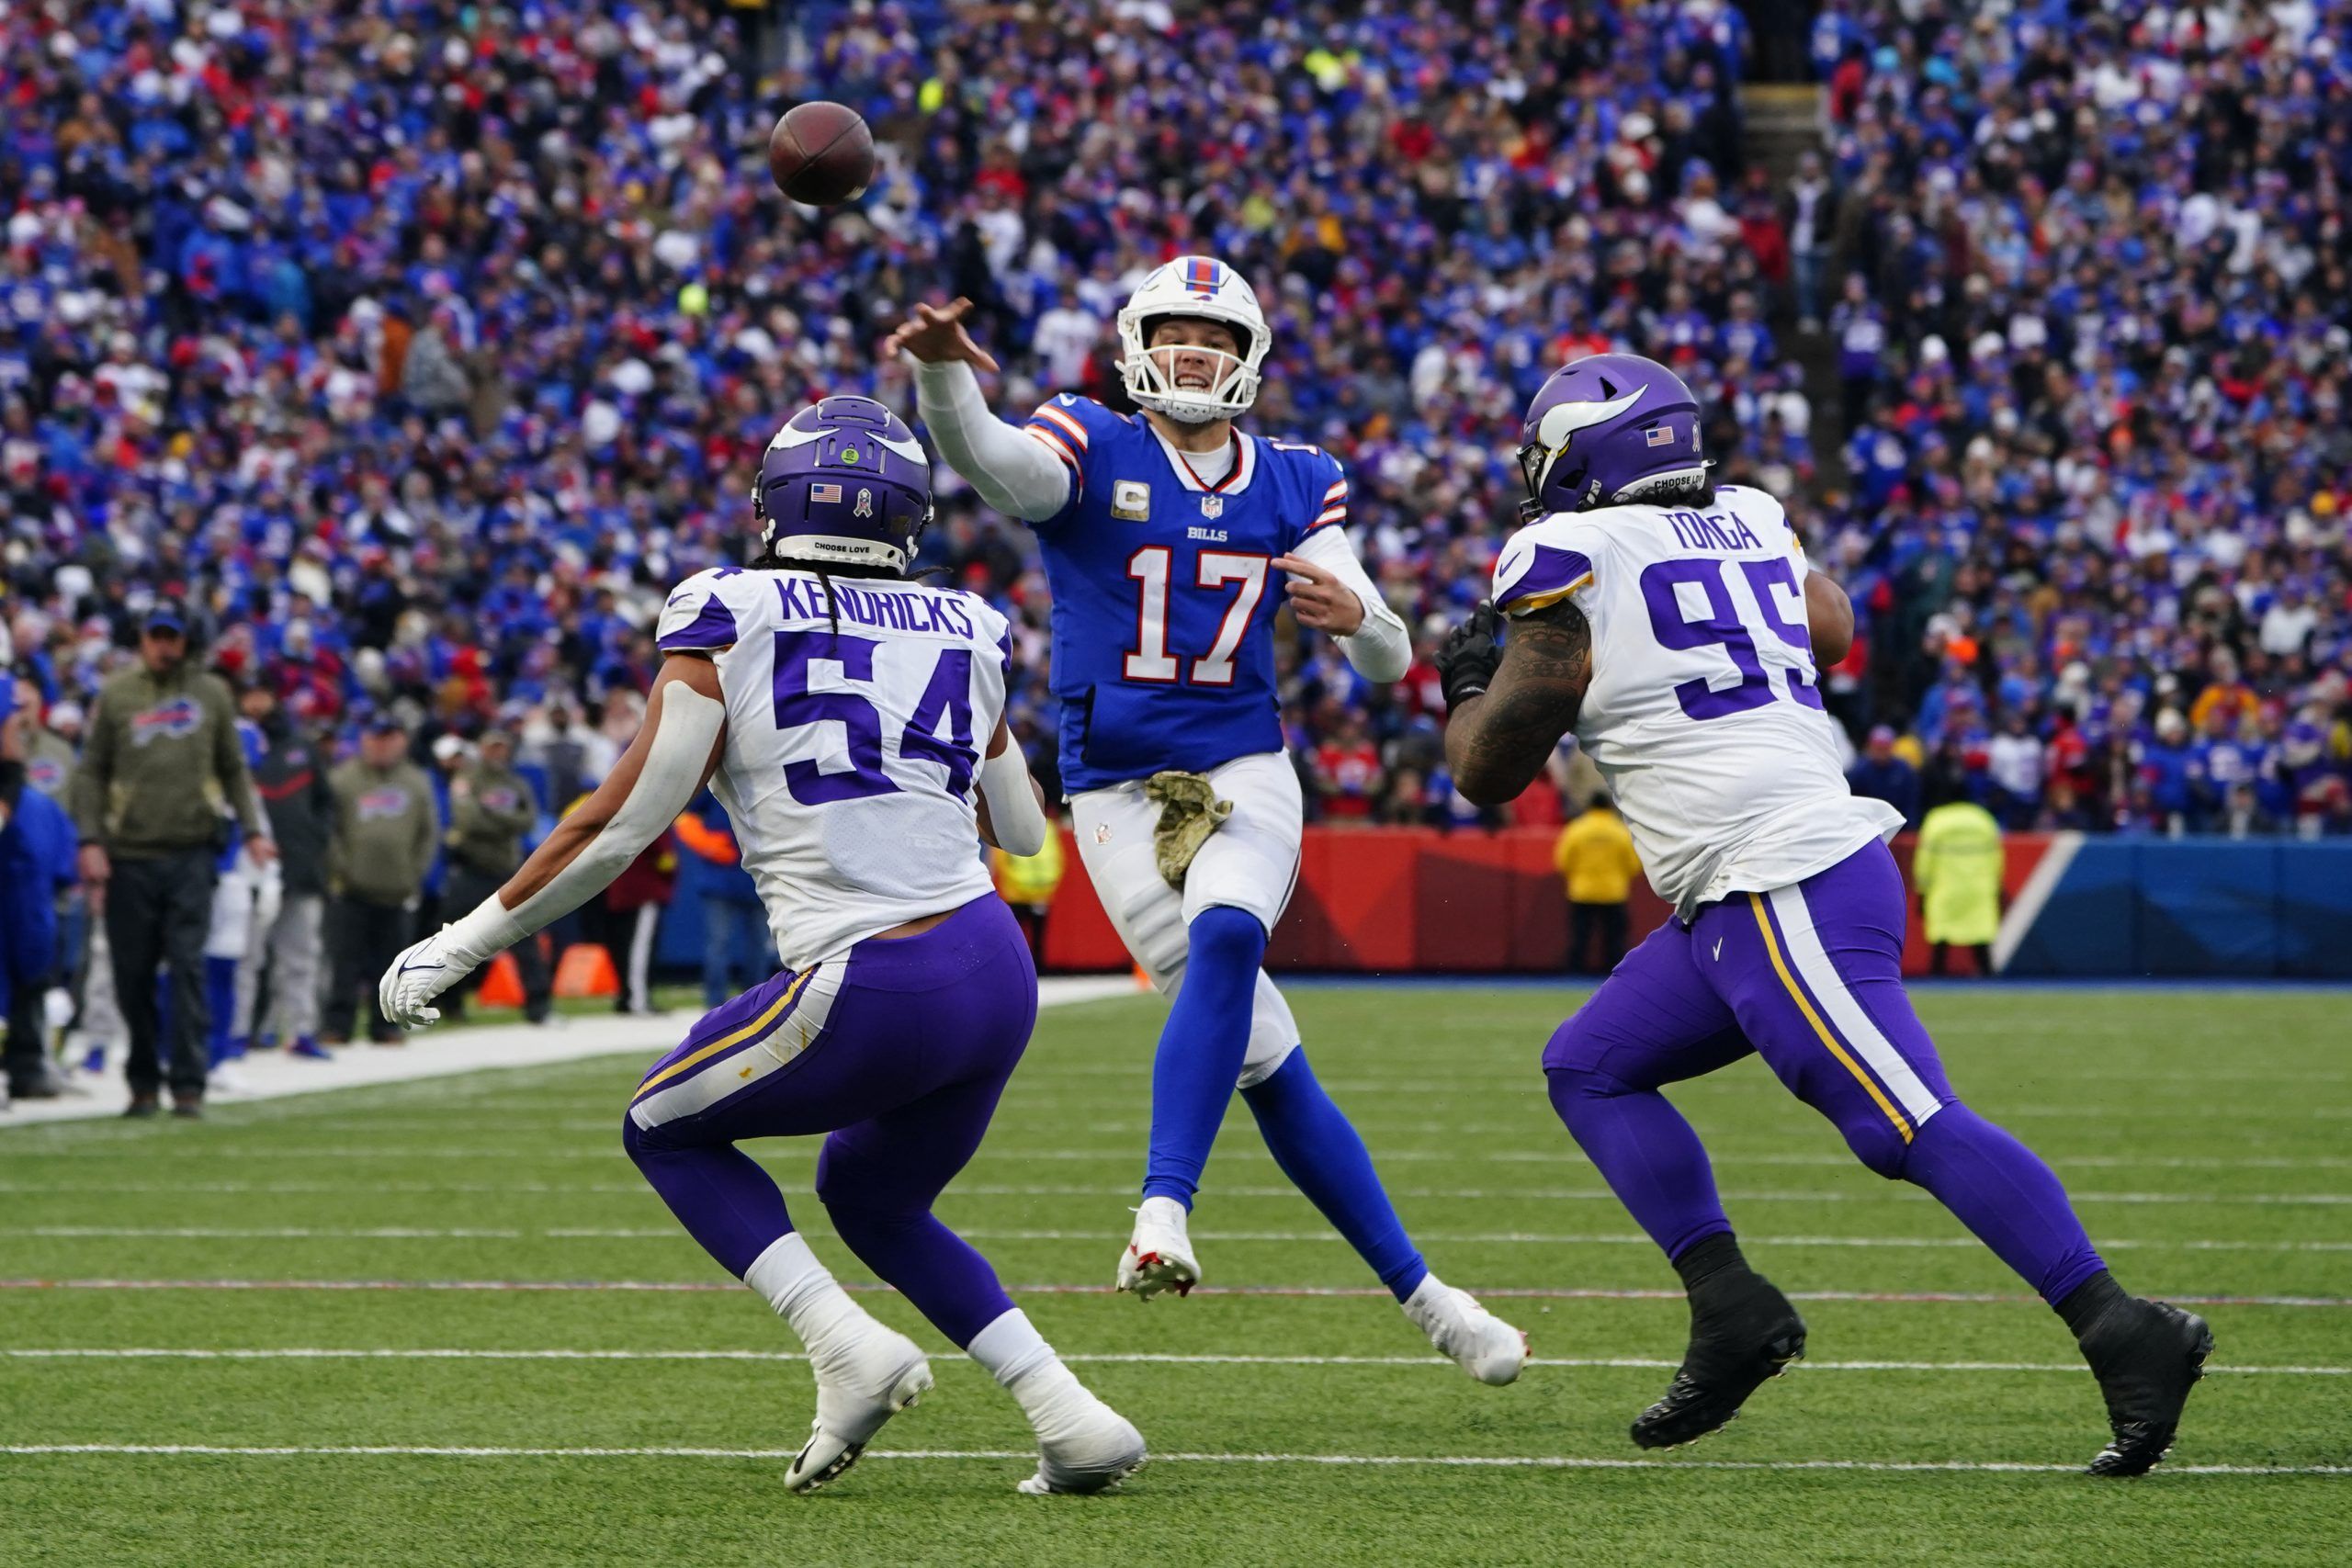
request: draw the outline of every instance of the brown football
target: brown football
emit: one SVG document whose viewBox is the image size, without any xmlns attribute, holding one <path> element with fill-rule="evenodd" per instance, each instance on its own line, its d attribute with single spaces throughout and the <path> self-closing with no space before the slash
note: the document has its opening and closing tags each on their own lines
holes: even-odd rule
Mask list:
<svg viewBox="0 0 2352 1568">
<path fill-rule="evenodd" d="M 871 130 L 855 111 L 831 101 L 813 101 L 796 106 L 782 117 L 772 132 L 769 152 L 772 175 L 779 190 L 795 202 L 824 208 L 850 200 L 864 193 L 876 167 Z"/>
</svg>

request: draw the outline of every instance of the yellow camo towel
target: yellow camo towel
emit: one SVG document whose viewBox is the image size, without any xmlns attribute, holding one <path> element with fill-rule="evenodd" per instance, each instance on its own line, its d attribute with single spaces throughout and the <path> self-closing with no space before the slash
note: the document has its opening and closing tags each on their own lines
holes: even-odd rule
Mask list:
<svg viewBox="0 0 2352 1568">
<path fill-rule="evenodd" d="M 1190 864 L 1204 842 L 1233 812 L 1232 802 L 1217 798 L 1211 782 L 1204 774 L 1165 770 L 1147 780 L 1145 795 L 1161 807 L 1154 836 L 1157 867 L 1170 887 L 1182 892 Z"/>
</svg>

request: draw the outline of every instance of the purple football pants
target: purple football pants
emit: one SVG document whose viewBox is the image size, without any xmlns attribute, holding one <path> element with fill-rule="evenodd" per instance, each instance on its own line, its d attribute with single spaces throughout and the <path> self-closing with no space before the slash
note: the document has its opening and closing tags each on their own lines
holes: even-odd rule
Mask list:
<svg viewBox="0 0 2352 1568">
<path fill-rule="evenodd" d="M 1707 1156 L 1691 1127 L 1658 1091 L 1660 1086 L 1706 1074 L 1757 1051 L 1790 1091 L 1835 1122 L 1858 1157 L 1873 1171 L 1925 1188 L 2047 1300 L 2054 1303 L 2103 1267 L 2054 1174 L 2017 1139 L 1959 1102 L 1899 978 L 1907 900 L 1893 855 L 1877 840 L 1798 885 L 1706 904 L 1688 925 L 1671 919 L 1637 946 L 1550 1041 L 1544 1056 L 1554 1107 L 1619 1198 L 1671 1259 L 1704 1237 L 1729 1231 Z"/>
<path fill-rule="evenodd" d="M 643 1079 L 622 1126 L 629 1156 L 695 1240 L 738 1278 L 769 1246 L 794 1228 L 782 1195 L 762 1168 L 734 1145 L 748 1138 L 825 1134 L 815 1188 L 843 1243 L 959 1347 L 1012 1306 L 988 1261 L 931 1214 L 932 1202 L 975 1152 L 1035 1024 L 1038 990 L 1028 947 L 1011 912 L 992 894 L 963 907 L 929 932 L 859 942 L 844 958 L 777 976 L 710 1011 Z"/>
</svg>

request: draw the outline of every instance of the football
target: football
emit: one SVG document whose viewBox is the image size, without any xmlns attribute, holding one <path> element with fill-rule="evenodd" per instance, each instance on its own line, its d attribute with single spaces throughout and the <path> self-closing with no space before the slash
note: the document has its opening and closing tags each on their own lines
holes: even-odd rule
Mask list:
<svg viewBox="0 0 2352 1568">
<path fill-rule="evenodd" d="M 808 206 L 829 207 L 851 200 L 865 191 L 876 167 L 874 141 L 867 124 L 854 110 L 831 101 L 814 101 L 797 106 L 781 117 L 770 137 L 769 158 L 772 175 L 778 189 L 790 199 Z"/>
</svg>

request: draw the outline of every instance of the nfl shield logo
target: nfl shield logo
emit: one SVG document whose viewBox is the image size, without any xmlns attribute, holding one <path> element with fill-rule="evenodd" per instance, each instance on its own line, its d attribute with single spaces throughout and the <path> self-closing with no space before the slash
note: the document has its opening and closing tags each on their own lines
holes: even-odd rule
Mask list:
<svg viewBox="0 0 2352 1568">
<path fill-rule="evenodd" d="M 1224 506 L 1224 496 L 1213 493 L 1202 495 L 1200 502 L 1200 510 L 1203 516 L 1214 519 L 1221 516 Z"/>
</svg>

